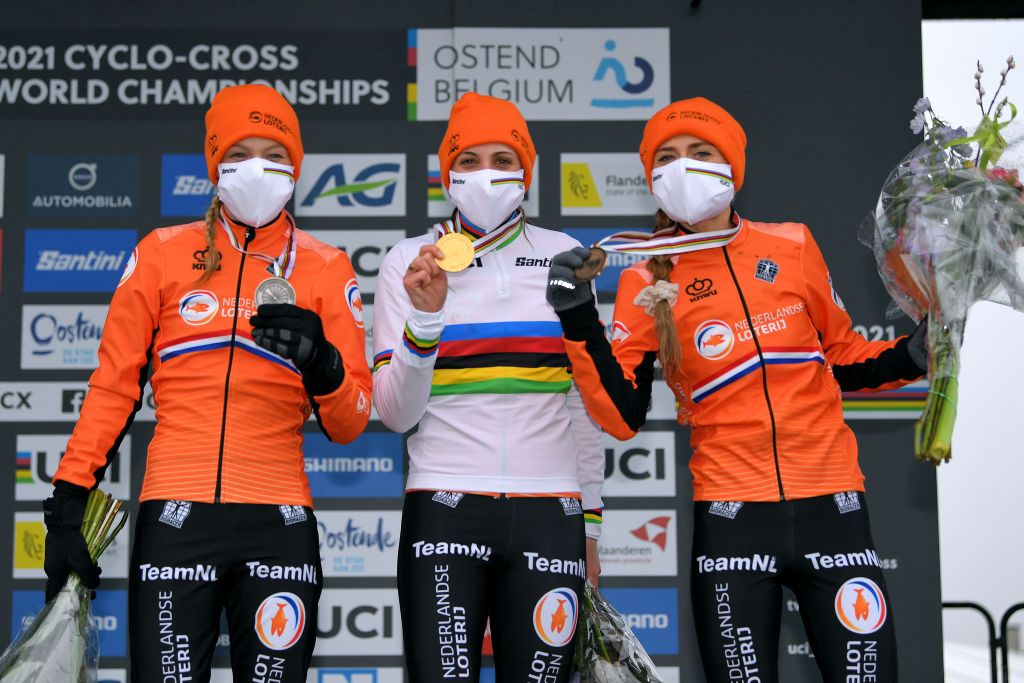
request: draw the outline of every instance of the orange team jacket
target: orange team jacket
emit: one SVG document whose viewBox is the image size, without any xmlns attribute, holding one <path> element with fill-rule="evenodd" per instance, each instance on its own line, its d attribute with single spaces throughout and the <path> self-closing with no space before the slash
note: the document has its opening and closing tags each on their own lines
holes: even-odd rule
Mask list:
<svg viewBox="0 0 1024 683">
<path fill-rule="evenodd" d="M 103 473 L 138 410 L 150 363 L 157 422 L 149 450 L 140 500 L 185 500 L 210 503 L 312 504 L 302 453 L 302 428 L 313 410 L 329 439 L 346 444 L 364 430 L 370 415 L 370 373 L 365 358 L 362 306 L 353 270 L 346 254 L 293 227 L 290 217 L 284 214 L 275 223 L 256 230 L 243 255 L 231 245 L 222 225 L 217 228 L 215 246 L 223 257 L 216 273 L 201 286 L 194 283 L 203 272 L 205 222 L 155 229 L 138 244 L 112 298 L 99 350 L 99 366 L 91 376 L 82 412 L 54 479 L 92 488 Z M 251 255 L 256 252 L 279 258 L 294 231 L 295 245 L 294 269 L 288 279 L 296 291 L 296 304 L 320 315 L 326 338 L 338 348 L 344 364 L 344 381 L 332 394 L 309 397 L 295 365 L 255 344 L 249 318 L 257 312 L 253 298 L 256 287 L 271 275 L 268 262 Z M 240 246 L 253 231 L 229 224 Z"/>
<path fill-rule="evenodd" d="M 741 221 L 740 229 L 727 245 L 675 256 L 670 281 L 679 285 L 679 296 L 673 311 L 682 353 L 681 367 L 665 379 L 678 400 L 679 422 L 691 425 L 693 500 L 730 501 L 777 501 L 864 489 L 854 434 L 843 420 L 841 390 L 887 389 L 918 378 L 923 374 L 907 353 L 907 338 L 871 343 L 851 329 L 851 320 L 834 288 L 819 248 L 804 224 L 770 224 Z M 658 343 L 654 319 L 633 300 L 654 279 L 643 261 L 625 270 L 620 277 L 609 346 L 592 305 L 574 307 L 560 314 L 575 379 L 593 418 L 617 439 L 629 439 L 644 425 Z"/>
</svg>

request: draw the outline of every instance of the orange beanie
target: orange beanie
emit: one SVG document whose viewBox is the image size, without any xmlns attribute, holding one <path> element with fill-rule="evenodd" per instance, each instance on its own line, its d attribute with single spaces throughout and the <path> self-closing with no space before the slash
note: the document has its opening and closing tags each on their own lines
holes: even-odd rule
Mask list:
<svg viewBox="0 0 1024 683">
<path fill-rule="evenodd" d="M 267 138 L 278 142 L 286 148 L 295 170 L 295 179 L 299 177 L 303 153 L 297 115 L 285 98 L 269 86 L 257 84 L 247 84 L 225 87 L 216 94 L 205 117 L 206 129 L 205 154 L 209 178 L 215 184 L 218 180 L 218 165 L 230 147 L 240 141 L 250 137 Z"/>
<path fill-rule="evenodd" d="M 640 155 L 650 187 L 656 150 L 667 140 L 680 134 L 689 134 L 711 143 L 720 151 L 732 168 L 735 190 L 739 190 L 744 182 L 746 135 L 740 124 L 725 110 L 711 101 L 701 97 L 673 102 L 656 113 L 646 124 L 640 147 Z"/>
<path fill-rule="evenodd" d="M 526 122 L 515 105 L 506 100 L 470 92 L 462 96 L 451 109 L 448 126 L 438 151 L 441 179 L 446 189 L 449 185 L 449 172 L 459 153 L 473 146 L 486 143 L 504 143 L 514 149 L 523 168 L 525 189 L 529 189 L 532 179 L 532 171 L 536 155 Z"/>
</svg>

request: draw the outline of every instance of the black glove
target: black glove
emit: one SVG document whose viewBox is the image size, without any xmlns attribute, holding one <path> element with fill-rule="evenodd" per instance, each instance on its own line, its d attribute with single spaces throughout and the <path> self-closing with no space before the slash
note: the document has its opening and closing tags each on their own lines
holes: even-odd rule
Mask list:
<svg viewBox="0 0 1024 683">
<path fill-rule="evenodd" d="M 591 285 L 580 281 L 575 277 L 574 270 L 582 265 L 589 254 L 589 249 L 582 247 L 576 247 L 570 251 L 558 253 L 553 259 L 549 269 L 546 296 L 547 300 L 556 312 L 570 309 L 590 302 L 592 298 Z"/>
<path fill-rule="evenodd" d="M 253 329 L 253 338 L 260 346 L 282 357 L 292 360 L 301 373 L 308 393 L 313 397 L 334 392 L 341 384 L 344 378 L 344 369 L 338 349 L 325 338 L 321 319 L 315 312 L 290 304 L 262 304 L 257 310 L 257 314 L 250 319 Z"/>
<path fill-rule="evenodd" d="M 43 502 L 44 519 L 47 530 L 45 542 L 44 570 L 47 576 L 46 589 L 46 602 L 53 599 L 65 584 L 71 571 L 79 575 L 84 586 L 93 590 L 99 586 L 101 570 L 91 557 L 81 530 L 88 493 L 88 489 L 59 480 L 55 485 L 53 495 Z"/>
<path fill-rule="evenodd" d="M 909 337 L 907 347 L 908 354 L 917 366 L 923 371 L 927 372 L 929 359 L 928 352 L 927 338 L 928 318 L 927 316 L 920 321 L 915 329 Z"/>
</svg>

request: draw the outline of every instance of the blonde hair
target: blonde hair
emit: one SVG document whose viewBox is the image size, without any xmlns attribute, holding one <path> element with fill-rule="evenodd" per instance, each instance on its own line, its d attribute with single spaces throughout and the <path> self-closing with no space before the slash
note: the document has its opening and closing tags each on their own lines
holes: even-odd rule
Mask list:
<svg viewBox="0 0 1024 683">
<path fill-rule="evenodd" d="M 659 349 L 658 356 L 666 376 L 678 369 L 681 363 L 681 348 L 676 327 L 672 306 L 664 299 L 655 304 L 654 313 Z M 646 267 L 653 276 L 654 282 L 663 281 L 670 281 L 670 276 L 673 266 L 670 255 L 658 255 L 649 259 Z M 656 214 L 655 231 L 674 226 L 675 222 L 659 208 Z"/>
<path fill-rule="evenodd" d="M 215 194 L 205 215 L 205 233 L 206 243 L 205 272 L 196 280 L 195 285 L 199 286 L 207 282 L 219 266 L 220 256 L 214 245 L 217 225 L 221 218 L 221 202 L 219 197 Z"/>
</svg>

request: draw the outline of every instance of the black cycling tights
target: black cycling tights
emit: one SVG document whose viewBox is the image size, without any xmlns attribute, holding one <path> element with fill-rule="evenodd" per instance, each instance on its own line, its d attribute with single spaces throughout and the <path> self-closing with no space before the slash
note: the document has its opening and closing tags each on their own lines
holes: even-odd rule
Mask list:
<svg viewBox="0 0 1024 683">
<path fill-rule="evenodd" d="M 577 498 L 529 497 L 510 498 L 434 491 L 409 493 L 405 497 L 399 555 L 398 581 L 407 668 L 411 683 L 479 679 L 483 634 L 489 616 L 498 681 L 564 683 L 569 680 L 576 624 L 580 611 L 580 598 L 585 575 L 585 541 L 582 511 Z"/>
<path fill-rule="evenodd" d="M 825 683 L 893 683 L 899 678 L 892 608 L 870 532 L 867 507 L 862 493 L 850 492 L 778 503 L 695 502 L 691 593 L 699 644 L 707 681 L 714 683 L 775 683 L 778 679 L 778 651 L 783 585 L 795 592 L 809 641 Z"/>
</svg>

